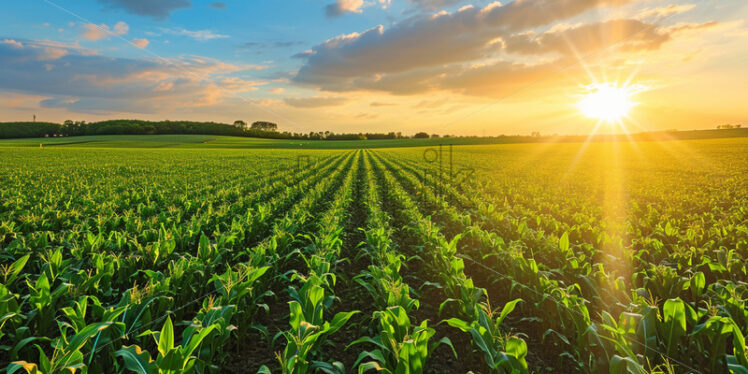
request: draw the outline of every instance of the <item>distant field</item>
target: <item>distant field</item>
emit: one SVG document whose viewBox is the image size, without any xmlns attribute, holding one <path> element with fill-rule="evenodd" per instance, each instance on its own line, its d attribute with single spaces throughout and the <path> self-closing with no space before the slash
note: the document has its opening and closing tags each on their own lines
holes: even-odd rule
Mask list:
<svg viewBox="0 0 748 374">
<path fill-rule="evenodd" d="M 41 144 L 45 146 L 70 147 L 119 148 L 267 148 L 320 149 L 384 148 L 424 146 L 443 143 L 458 144 L 488 144 L 497 142 L 488 139 L 472 138 L 437 139 L 407 139 L 352 141 L 283 140 L 225 136 L 199 135 L 104 135 L 102 136 L 88 136 L 53 138 L 0 139 L 0 147 L 14 147 L 18 146 L 31 147 L 37 147 Z"/>
<path fill-rule="evenodd" d="M 571 136 L 535 138 L 527 136 L 511 136 L 488 138 L 443 138 L 368 140 L 341 140 L 331 141 L 272 139 L 208 135 L 109 135 L 44 138 L 0 139 L 0 147 L 35 147 L 44 146 L 106 148 L 195 148 L 272 149 L 343 149 L 411 147 L 432 146 L 442 144 L 465 145 L 509 144 L 524 143 L 567 142 L 572 143 L 589 141 L 634 140 L 651 141 L 742 138 L 748 137 L 748 129 L 732 129 L 730 130 L 706 130 L 675 132 L 645 133 L 613 136 L 599 135 L 592 139 L 582 136 Z"/>
<path fill-rule="evenodd" d="M 441 166 L 427 148 L 307 149 L 311 144 L 354 147 L 359 142 L 299 142 L 205 136 L 96 137 L 44 139 L 42 149 L 30 141 L 2 141 L 0 157 L 0 313 L 0 365 L 14 361 L 40 362 L 56 348 L 88 366 L 88 373 L 125 372 L 126 365 L 141 364 L 152 374 L 169 365 L 162 352 L 169 350 L 205 373 L 282 373 L 281 364 L 294 366 L 292 373 L 316 372 L 297 368 L 305 362 L 339 363 L 345 373 L 356 372 L 357 357 L 380 360 L 397 374 L 395 350 L 410 351 L 409 361 L 425 373 L 723 373 L 746 373 L 748 365 L 741 355 L 748 327 L 748 138 L 654 142 L 510 144 L 454 147 L 454 154 L 443 153 Z M 385 145 L 418 144 L 416 140 L 381 141 Z M 182 346 L 201 346 L 182 357 Z M 303 149 L 221 149 L 295 147 Z"/>
</svg>

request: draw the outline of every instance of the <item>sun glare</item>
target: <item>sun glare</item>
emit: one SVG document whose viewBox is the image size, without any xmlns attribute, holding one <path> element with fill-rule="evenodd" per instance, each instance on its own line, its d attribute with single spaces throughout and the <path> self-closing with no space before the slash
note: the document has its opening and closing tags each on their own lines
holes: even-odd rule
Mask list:
<svg viewBox="0 0 748 374">
<path fill-rule="evenodd" d="M 638 89 L 634 86 L 618 86 L 614 84 L 606 83 L 601 84 L 593 84 L 585 87 L 587 92 L 578 103 L 578 107 L 585 116 L 609 123 L 620 122 L 630 111 L 637 103 L 632 102 L 631 98 Z"/>
</svg>

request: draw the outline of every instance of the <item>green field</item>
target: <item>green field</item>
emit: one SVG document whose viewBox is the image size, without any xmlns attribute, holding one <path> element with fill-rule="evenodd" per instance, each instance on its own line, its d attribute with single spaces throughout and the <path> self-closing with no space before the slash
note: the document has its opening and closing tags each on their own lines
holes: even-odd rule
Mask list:
<svg viewBox="0 0 748 374">
<path fill-rule="evenodd" d="M 103 148 L 224 148 L 242 149 L 247 148 L 312 149 L 341 149 L 406 147 L 428 146 L 442 143 L 461 144 L 489 144 L 499 142 L 495 140 L 477 138 L 431 139 L 414 139 L 362 140 L 339 140 L 333 141 L 270 139 L 207 135 L 100 135 L 98 136 L 87 136 L 48 138 L 0 139 L 0 147 L 28 147 L 51 146 Z"/>
<path fill-rule="evenodd" d="M 112 136 L 0 140 L 0 365 L 11 371 L 36 364 L 40 372 L 139 373 L 289 373 L 382 371 L 386 373 L 649 373 L 748 373 L 748 177 L 748 138 L 652 142 L 620 142 L 471 145 L 444 147 L 440 161 L 435 150 L 415 146 L 439 144 L 440 139 L 379 141 L 377 149 L 355 149 L 361 142 L 284 141 L 193 135 L 176 136 Z"/>
<path fill-rule="evenodd" d="M 208 135 L 99 135 L 41 138 L 0 139 L 0 147 L 76 147 L 99 148 L 218 148 L 239 149 L 256 148 L 297 149 L 349 149 L 419 147 L 437 146 L 441 144 L 464 145 L 483 145 L 536 143 L 540 142 L 551 143 L 576 143 L 590 141 L 598 142 L 623 141 L 662 141 L 743 138 L 748 137 L 748 128 L 737 128 L 739 129 L 649 132 L 622 135 L 570 136 L 554 136 L 542 137 L 518 136 L 437 138 L 413 138 L 370 140 L 309 140 L 277 139 Z"/>
</svg>

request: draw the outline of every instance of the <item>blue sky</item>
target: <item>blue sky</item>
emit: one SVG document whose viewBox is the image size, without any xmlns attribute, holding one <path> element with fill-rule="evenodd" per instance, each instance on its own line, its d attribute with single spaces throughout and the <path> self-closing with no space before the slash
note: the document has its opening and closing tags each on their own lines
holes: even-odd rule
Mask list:
<svg viewBox="0 0 748 374">
<path fill-rule="evenodd" d="M 44 120 L 127 118 L 216 120 L 272 120 L 291 131 L 428 131 L 459 134 L 552 132 L 586 133 L 596 125 L 578 114 L 574 98 L 585 85 L 608 80 L 645 87 L 629 126 L 639 129 L 711 127 L 717 123 L 745 121 L 747 112 L 733 96 L 745 84 L 746 28 L 744 21 L 748 13 L 745 1 L 619 0 L 528 0 L 513 2 L 442 0 L 211 1 L 191 0 L 9 0 L 0 16 L 0 120 L 30 120 L 32 113 Z M 702 97 L 707 85 L 724 98 Z"/>
</svg>

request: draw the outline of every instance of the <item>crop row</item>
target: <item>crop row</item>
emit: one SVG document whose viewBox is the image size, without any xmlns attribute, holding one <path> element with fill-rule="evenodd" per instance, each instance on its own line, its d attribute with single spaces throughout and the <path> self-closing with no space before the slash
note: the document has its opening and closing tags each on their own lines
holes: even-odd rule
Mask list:
<svg viewBox="0 0 748 374">
<path fill-rule="evenodd" d="M 535 300 L 530 310 L 521 310 L 527 315 L 534 315 L 542 327 L 543 335 L 561 340 L 581 370 L 617 365 L 618 369 L 644 371 L 663 358 L 684 370 L 703 368 L 718 372 L 725 368 L 737 370 L 744 365 L 745 325 L 745 284 L 719 273 L 719 282 L 708 282 L 709 275 L 691 269 L 683 276 L 667 267 L 651 265 L 634 274 L 632 282 L 642 282 L 627 295 L 629 288 L 625 279 L 610 273 L 587 252 L 592 245 L 583 243 L 570 244 L 568 231 L 555 237 L 532 229 L 506 211 L 497 212 L 485 204 L 484 192 L 467 184 L 452 186 L 445 180 L 437 185 L 440 196 L 434 195 L 424 184 L 413 164 L 401 161 L 393 169 L 400 171 L 412 190 L 426 196 L 424 205 L 444 227 L 454 232 L 468 232 L 463 250 L 478 259 L 485 258 L 479 265 L 491 261 L 493 269 L 477 269 L 509 292 L 519 293 L 525 300 Z M 733 270 L 739 278 L 745 272 L 745 261 L 738 257 L 733 259 Z M 734 235 L 738 248 L 746 242 L 741 235 Z M 709 264 L 711 258 L 704 256 L 701 264 Z M 692 351 L 709 352 L 695 357 Z M 630 258 L 622 258 L 615 261 L 634 261 Z M 558 259 L 565 259 L 567 265 L 559 264 Z M 592 320 L 588 304 L 594 311 Z M 467 190 L 464 196 L 457 189 Z"/>
</svg>

